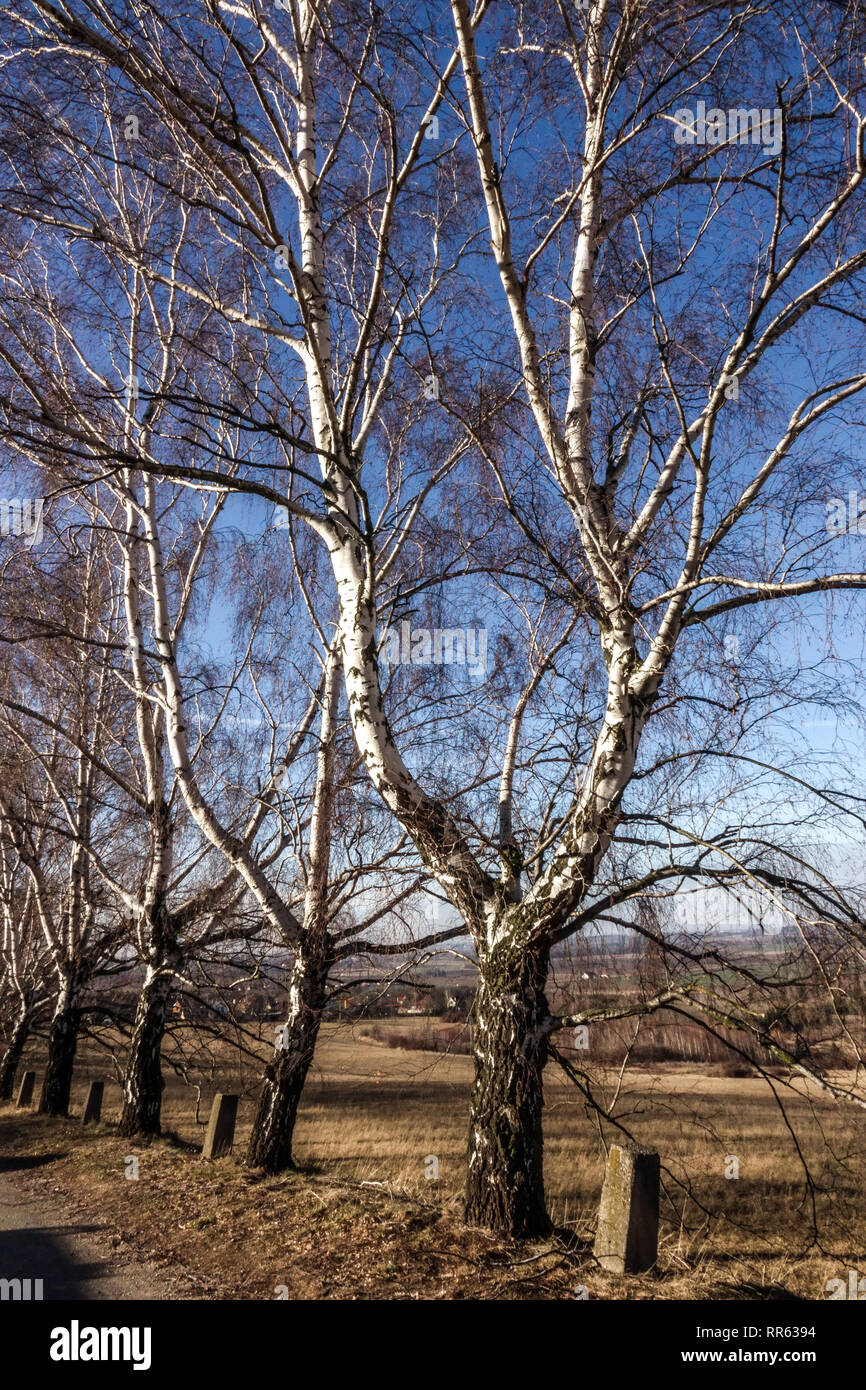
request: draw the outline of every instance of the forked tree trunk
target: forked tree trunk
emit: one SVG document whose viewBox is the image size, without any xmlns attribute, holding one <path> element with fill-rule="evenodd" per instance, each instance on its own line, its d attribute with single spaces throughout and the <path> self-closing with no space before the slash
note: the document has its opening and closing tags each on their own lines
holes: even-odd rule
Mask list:
<svg viewBox="0 0 866 1390">
<path fill-rule="evenodd" d="M 287 1020 L 281 1031 L 274 1059 L 267 1067 L 248 1149 L 248 1163 L 274 1173 L 293 1167 L 293 1138 L 300 1099 L 314 1053 L 326 999 L 327 981 L 330 963 L 327 959 L 309 957 L 299 952 L 294 964 L 290 981 Z"/>
<path fill-rule="evenodd" d="M 549 954 L 548 947 L 532 952 L 509 951 L 506 943 L 479 961 L 480 979 L 473 1013 L 472 1046 L 475 1067 L 470 1126 L 465 1214 L 469 1223 L 514 1237 L 533 1237 L 545 1235 L 550 1229 L 543 1184 L 543 1069 L 547 1055 L 549 1011 L 545 994 Z"/>
<path fill-rule="evenodd" d="M 15 1075 L 31 1030 L 31 1014 L 25 1005 L 19 1014 L 13 1027 L 12 1033 L 0 1064 L 0 1102 L 11 1100 L 14 1090 Z"/>
<path fill-rule="evenodd" d="M 161 1104 L 164 1081 L 161 1068 L 161 1049 L 166 1023 L 168 1003 L 174 976 L 170 963 L 164 962 L 159 966 L 148 965 L 143 985 L 138 999 L 130 1052 L 124 1079 L 124 1100 L 118 1132 L 122 1136 L 159 1135 L 161 1128 Z"/>
<path fill-rule="evenodd" d="M 40 1097 L 39 1112 L 51 1116 L 67 1116 L 81 1017 L 81 983 L 74 971 L 70 972 L 62 980 L 50 1028 L 46 1069 Z"/>
</svg>

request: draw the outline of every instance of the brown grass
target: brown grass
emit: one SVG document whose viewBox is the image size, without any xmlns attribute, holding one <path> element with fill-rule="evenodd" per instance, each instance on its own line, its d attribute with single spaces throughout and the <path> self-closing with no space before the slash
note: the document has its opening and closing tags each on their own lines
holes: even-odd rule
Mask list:
<svg viewBox="0 0 866 1390">
<path fill-rule="evenodd" d="M 665 1169 L 658 1269 L 640 1279 L 614 1280 L 598 1271 L 589 1252 L 605 1164 L 598 1126 L 575 1087 L 551 1064 L 546 1078 L 546 1182 L 557 1238 L 528 1252 L 463 1227 L 459 1216 L 472 1062 L 466 1055 L 409 1050 L 384 1045 L 362 1024 L 325 1026 L 302 1109 L 295 1154 L 304 1171 L 269 1180 L 246 1170 L 241 1161 L 254 1107 L 258 1069 L 224 1044 L 217 1069 L 205 1079 L 198 1124 L 195 1120 L 196 1092 L 169 1074 L 163 1121 L 181 1142 L 163 1140 L 144 1149 L 115 1139 L 109 1124 L 96 1133 L 3 1113 L 2 1127 L 16 1145 L 53 1147 L 61 1133 L 64 1155 L 42 1173 L 99 1206 L 141 1250 L 167 1250 L 176 1262 L 198 1272 L 218 1296 L 273 1297 L 276 1285 L 287 1285 L 291 1297 L 564 1298 L 584 1284 L 593 1298 L 686 1298 L 825 1297 L 826 1280 L 854 1268 L 866 1273 L 866 1125 L 859 1113 L 774 1083 L 776 1096 L 761 1078 L 718 1075 L 721 1068 L 674 1066 L 629 1072 L 622 1085 L 616 1113 L 635 1138 L 658 1149 Z M 210 1165 L 196 1157 L 211 1094 L 217 1089 L 238 1089 L 242 1096 L 235 1156 Z M 80 1108 L 91 1075 L 109 1075 L 104 1054 L 87 1044 L 78 1069 L 72 1109 Z M 409 1031 L 429 1026 L 426 1019 L 377 1022 L 377 1036 Z M 143 1158 L 139 1183 L 124 1181 L 122 1158 L 133 1151 Z M 108 1085 L 104 1115 L 109 1122 L 119 1115 L 119 1088 Z M 739 1157 L 739 1179 L 724 1178 L 727 1155 Z M 439 1179 L 425 1179 L 425 1160 L 438 1158 Z M 613 1096 L 615 1073 L 602 1074 L 604 1096 Z M 516 1263 L 544 1250 L 548 1253 L 529 1266 Z M 263 1029 L 262 1054 L 273 1034 Z"/>
</svg>

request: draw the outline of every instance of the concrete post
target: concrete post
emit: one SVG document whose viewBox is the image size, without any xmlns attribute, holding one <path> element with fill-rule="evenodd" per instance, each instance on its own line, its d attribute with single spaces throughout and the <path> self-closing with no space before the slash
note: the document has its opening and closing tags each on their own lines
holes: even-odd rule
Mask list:
<svg viewBox="0 0 866 1390">
<path fill-rule="evenodd" d="M 36 1077 L 35 1071 L 24 1071 L 21 1082 L 17 1102 L 17 1108 L 25 1108 L 31 1105 L 33 1096 Z"/>
<path fill-rule="evenodd" d="M 214 1098 L 205 1139 L 202 1157 L 212 1159 L 231 1151 L 233 1143 L 239 1096 L 217 1093 Z"/>
<path fill-rule="evenodd" d="M 99 1123 L 101 1116 L 101 1111 L 104 1089 L 104 1082 L 100 1080 L 90 1082 L 82 1120 L 82 1126 L 91 1123 Z"/>
<path fill-rule="evenodd" d="M 644 1272 L 653 1266 L 657 1257 L 659 1210 L 659 1181 L 660 1163 L 658 1153 L 635 1144 L 623 1144 L 611 1146 L 602 1194 L 594 1252 L 602 1267 L 615 1274 Z"/>
</svg>

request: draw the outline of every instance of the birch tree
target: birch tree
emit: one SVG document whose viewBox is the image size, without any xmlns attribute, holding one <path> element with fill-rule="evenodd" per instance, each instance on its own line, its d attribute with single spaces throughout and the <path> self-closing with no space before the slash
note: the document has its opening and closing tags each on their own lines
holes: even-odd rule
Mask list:
<svg viewBox="0 0 866 1390">
<path fill-rule="evenodd" d="M 52 54 L 53 72 L 109 71 L 158 126 L 165 177 L 182 205 L 178 166 L 191 160 L 210 193 L 201 233 L 258 266 L 255 295 L 226 295 L 206 270 L 145 258 L 123 237 L 66 206 L 57 188 L 5 198 L 12 215 L 51 221 L 72 236 L 106 238 L 147 277 L 213 307 L 234 332 L 256 334 L 281 367 L 280 398 L 243 406 L 258 435 L 283 433 L 285 489 L 272 488 L 249 457 L 239 469 L 217 454 L 208 468 L 137 458 L 136 466 L 195 487 L 236 489 L 283 506 L 321 541 L 332 565 L 343 676 L 355 740 L 371 783 L 473 935 L 479 968 L 466 1207 L 468 1220 L 523 1237 L 545 1232 L 542 1075 L 556 1027 L 545 994 L 552 945 L 684 867 L 674 859 L 653 870 L 648 835 L 615 891 L 604 875 L 629 848 L 631 807 L 674 756 L 701 797 L 713 783 L 699 776 L 710 753 L 691 740 L 689 718 L 705 696 L 683 672 L 740 613 L 864 588 L 860 564 L 836 565 L 820 518 L 790 510 L 821 500 L 804 469 L 835 431 L 858 429 L 863 255 L 856 232 L 865 170 L 861 15 L 854 5 L 841 27 L 815 6 L 618 4 L 452 5 L 452 35 L 398 7 L 362 19 L 353 6 L 292 4 L 275 16 L 249 4 L 208 5 L 193 36 L 178 32 L 170 5 L 132 5 L 128 26 L 100 4 L 32 2 L 15 21 L 23 48 L 7 71 Z M 393 725 L 380 656 L 393 551 L 403 555 L 448 491 L 472 481 L 478 498 L 508 519 L 557 613 L 531 655 L 482 780 L 499 785 L 499 803 L 487 827 L 478 823 L 478 779 L 467 801 L 435 793 Z M 446 381 L 449 356 L 467 364 L 470 386 L 434 395 L 459 434 L 420 480 L 393 490 L 378 424 L 420 362 Z M 538 763 L 527 754 L 539 700 L 584 680 L 585 707 L 562 704 L 557 719 L 562 775 L 553 795 L 524 786 Z M 485 321 L 468 329 L 447 291 L 477 239 L 466 218 L 477 214 L 490 254 L 472 289 Z M 815 778 L 801 793 L 856 816 L 856 805 Z M 431 161 L 426 138 L 447 115 L 463 125 Z M 504 436 L 491 422 L 518 392 L 524 407 Z M 741 670 L 723 698 L 744 708 L 749 672 Z M 64 420 L 41 413 L 38 423 L 62 448 Z M 742 873 L 745 857 L 713 833 L 715 848 Z M 718 866 L 696 854 L 687 871 L 712 876 Z M 479 383 L 493 360 L 498 374 L 493 398 Z M 661 757 L 670 719 L 679 750 Z M 757 863 L 747 873 L 771 885 L 772 870 Z M 287 273 L 276 291 L 271 256 Z M 478 482 L 479 454 L 494 485 Z M 827 322 L 846 329 L 828 343 Z M 475 164 L 465 167 L 461 130 Z"/>
<path fill-rule="evenodd" d="M 111 724 L 113 700 L 105 592 L 93 545 L 80 546 L 74 535 L 70 546 L 55 545 L 61 556 L 39 564 L 39 582 L 32 585 L 33 606 L 22 614 L 18 595 L 3 614 L 3 644 L 7 652 L 12 641 L 18 654 L 15 664 L 3 674 L 2 709 L 3 743 L 13 752 L 17 775 L 0 790 L 0 815 L 4 838 L 27 873 L 29 909 L 38 921 L 55 986 L 40 1110 L 49 1115 L 67 1114 L 85 993 L 90 980 L 114 954 L 122 931 L 116 918 L 105 912 L 105 899 L 93 878 L 91 853 L 110 833 L 103 812 L 104 753 Z"/>
<path fill-rule="evenodd" d="M 13 844 L 5 839 L 0 854 L 0 1008 L 3 1020 L 5 1045 L 0 1064 L 0 1102 L 12 1099 L 16 1072 L 36 1022 L 50 998 L 46 950 L 36 913 L 33 886 Z"/>
<path fill-rule="evenodd" d="M 168 93 L 175 81 L 160 58 L 152 95 L 134 81 L 126 90 L 140 105 L 130 124 L 114 102 L 105 138 L 85 156 L 90 166 L 129 169 L 153 181 L 158 158 L 167 157 L 172 192 L 195 237 L 224 239 L 231 265 L 223 279 L 209 262 L 193 266 L 188 253 L 163 256 L 120 219 L 92 216 L 87 193 L 73 194 L 69 174 L 84 151 L 82 126 L 56 111 L 50 141 L 56 162 L 47 178 L 43 169 L 6 206 L 81 243 L 95 240 L 127 263 L 146 294 L 158 289 L 214 308 L 237 336 L 243 323 L 280 363 L 259 373 L 259 395 L 244 392 L 242 424 L 246 437 L 276 441 L 278 488 L 250 481 L 261 464 L 244 457 L 241 466 L 250 490 L 325 534 L 315 512 L 331 486 L 329 465 L 312 479 L 304 468 L 307 456 L 320 457 L 325 413 L 335 411 L 335 388 L 319 379 L 334 369 L 319 280 L 308 273 L 322 257 L 324 228 L 317 208 L 315 122 L 320 112 L 332 147 L 321 177 L 333 170 L 332 217 L 342 233 L 330 273 L 349 297 L 343 412 L 347 426 L 358 415 L 355 446 L 362 450 L 397 368 L 416 386 L 412 409 L 417 414 L 427 367 L 422 311 L 453 262 L 457 200 L 451 164 L 452 142 L 427 146 L 457 55 L 445 53 L 443 72 L 426 66 L 423 45 L 416 69 L 406 65 L 388 93 L 378 80 L 401 38 L 399 28 L 349 6 L 320 14 L 305 4 L 278 17 L 279 34 L 265 12 L 243 10 L 239 26 L 232 12 L 211 6 L 201 21 L 235 68 L 233 79 L 253 95 L 246 174 L 226 204 L 224 190 L 235 183 L 234 126 L 223 110 L 206 116 L 212 96 L 207 66 L 198 68 L 180 102 L 192 102 L 183 116 Z M 315 786 L 303 924 L 280 895 L 252 845 L 274 793 L 269 786 L 239 836 L 221 820 L 195 774 L 188 738 L 182 679 L 164 580 L 154 485 L 144 481 L 142 509 L 172 763 L 191 817 L 242 879 L 279 941 L 309 948 L 297 954 L 295 974 L 308 973 L 320 1016 L 322 971 L 351 949 L 352 931 L 324 944 L 321 900 L 330 847 L 331 741 L 338 684 L 334 658 L 324 654 L 320 755 Z M 75 420 L 41 375 L 11 352 L 6 361 L 26 401 L 11 427 L 32 442 L 32 411 L 47 389 L 53 404 L 36 427 L 51 448 L 77 439 L 75 461 L 90 456 L 94 473 L 105 459 L 129 454 L 144 474 L 218 483 L 240 468 L 229 462 L 221 435 L 211 453 L 218 468 L 175 462 L 151 447 L 153 419 L 168 396 L 194 414 L 212 403 L 183 394 L 163 375 L 124 440 L 107 442 L 78 404 Z M 418 206 L 428 261 L 422 281 L 407 283 L 411 243 L 390 262 L 395 200 L 426 150 L 434 154 L 428 192 Z M 382 537 L 382 575 L 395 570 L 414 515 L 460 457 L 463 448 L 440 449 L 441 460 L 420 480 L 395 478 L 387 486 L 399 504 Z M 268 1163 L 287 1158 L 297 1094 L 312 1052 L 303 1038 L 275 1060 L 276 1091 L 284 1090 L 287 1121 L 277 1120 L 270 1077 L 259 1120 L 277 1136 L 255 1141 L 256 1155 L 276 1144 Z M 112 19 L 108 47 L 97 62 L 98 75 L 126 56 Z M 25 101 L 18 128 L 32 136 L 41 118 Z M 99 76 L 87 88 L 94 107 L 115 84 Z M 293 1014 L 287 1025 L 310 1033 L 307 1005 Z M 286 196 L 295 206 L 298 234 L 282 221 Z M 261 85 L 248 63 L 262 41 Z M 244 304 L 260 303 L 262 312 L 236 312 L 237 286 Z M 162 26 L 163 15 L 145 5 L 138 16 Z M 136 138 L 125 147 L 113 132 L 128 125 Z M 395 943 L 366 942 L 366 950 L 395 952 Z M 357 133 L 354 111 L 364 106 L 366 128 Z M 194 195 L 186 170 L 194 165 L 200 191 Z M 286 351 L 294 353 L 300 374 L 285 363 Z M 197 66 L 193 36 L 184 50 Z M 334 361 L 344 352 L 342 342 L 333 342 Z M 288 143 L 286 117 L 296 129 Z M 368 190 L 357 183 L 361 165 Z"/>
<path fill-rule="evenodd" d="M 852 230 L 865 176 L 862 79 L 847 56 L 860 16 L 840 40 L 808 7 L 782 7 L 766 20 L 757 7 L 609 5 L 544 7 L 532 18 L 518 5 L 492 30 L 483 62 L 465 0 L 451 0 L 471 132 L 490 243 L 542 458 L 580 550 L 564 577 L 591 618 L 607 677 L 603 712 L 546 870 L 526 888 L 506 860 L 499 896 L 486 889 L 476 931 L 482 968 L 468 1189 L 469 1214 L 499 1228 L 535 1233 L 545 1227 L 541 1170 L 540 1079 L 551 1025 L 544 997 L 549 946 L 590 917 L 593 885 L 624 818 L 624 799 L 638 767 L 639 748 L 678 650 L 689 651 L 689 635 L 743 608 L 866 586 L 866 575 L 837 570 L 812 538 L 751 520 L 773 504 L 776 480 L 795 481 L 804 441 L 842 413 L 866 384 L 855 352 L 817 361 L 777 410 L 761 412 L 743 468 L 731 467 L 726 421 L 753 380 L 769 381 L 807 318 L 823 323 L 859 302 L 866 259 Z M 502 93 L 554 68 L 564 79 L 561 98 L 543 86 L 539 104 L 575 149 L 527 181 L 526 154 L 514 153 L 511 177 L 503 153 L 521 141 L 500 117 Z M 698 92 L 717 94 L 711 138 L 700 142 Z M 526 213 L 542 186 L 553 211 L 527 236 Z M 763 90 L 759 134 L 742 106 L 742 88 Z M 771 43 L 784 47 L 775 90 L 760 67 Z M 514 484 L 500 473 L 506 504 L 517 511 Z M 814 158 L 825 161 L 817 189 L 808 179 Z M 760 230 L 745 239 L 741 206 Z M 716 280 L 709 268 L 714 258 L 731 264 Z M 828 124 L 813 115 L 816 98 L 827 105 Z"/>
<path fill-rule="evenodd" d="M 7 359 L 12 394 L 51 400 L 52 414 L 64 421 L 66 450 L 55 458 L 56 435 L 23 426 L 14 406 L 7 423 L 10 446 L 35 466 L 51 458 L 88 521 L 117 613 L 113 679 L 123 695 L 131 732 L 103 768 L 123 806 L 124 849 L 94 857 L 94 867 L 128 926 L 130 943 L 144 970 L 125 1073 L 121 1134 L 159 1133 L 162 1084 L 160 1053 L 171 989 L 199 954 L 220 949 L 234 933 L 233 912 L 243 900 L 259 909 L 261 945 L 293 952 L 288 1009 L 265 1080 L 251 1144 L 252 1160 L 274 1170 L 289 1164 L 297 1108 L 327 999 L 329 972 L 357 949 L 383 958 L 431 947 L 460 930 L 364 936 L 417 891 L 421 876 L 399 831 L 389 852 L 368 808 L 360 813 L 363 828 L 343 816 L 339 802 L 358 798 L 358 754 L 337 746 L 342 681 L 332 628 L 317 615 L 318 581 L 301 538 L 278 531 L 285 544 L 280 560 L 251 562 L 254 542 L 238 543 L 251 593 L 242 597 L 243 629 L 225 639 L 219 661 L 205 656 L 194 627 L 227 619 L 232 588 L 227 578 L 234 543 L 217 533 L 229 489 L 197 496 L 169 481 L 160 485 L 155 464 L 243 455 L 243 433 L 235 421 L 217 420 L 195 441 L 188 434 L 189 402 L 237 393 L 244 343 L 225 342 L 226 359 L 214 367 L 216 330 L 196 302 L 151 283 L 113 249 L 80 240 L 76 249 L 42 245 L 7 270 L 6 342 L 19 345 Z M 164 200 L 114 164 L 70 171 L 63 197 L 94 210 L 142 250 L 167 237 Z M 75 303 L 62 309 L 44 287 L 55 259 L 76 286 Z M 247 751 L 232 732 L 254 709 L 271 736 Z M 175 225 L 174 263 L 189 252 L 189 223 L 182 216 Z M 375 903 L 348 916 L 352 895 L 369 891 L 375 877 Z M 274 635 L 270 607 L 278 604 L 292 631 Z M 300 680 L 300 699 L 278 689 L 291 669 Z M 116 474 L 100 480 L 103 459 L 125 458 Z M 218 873 L 211 867 L 196 843 L 224 860 Z M 74 746 L 74 734 L 60 724 L 56 732 Z M 253 399 L 261 368 L 245 388 Z M 335 857 L 335 819 L 342 828 Z M 191 878 L 204 886 L 182 891 Z M 318 728 L 318 752 L 308 752 Z"/>
<path fill-rule="evenodd" d="M 191 819 L 225 863 L 222 885 L 239 884 L 261 914 L 259 950 L 271 947 L 292 953 L 286 1017 L 276 1033 L 273 1063 L 267 1066 L 249 1148 L 249 1161 L 272 1172 L 291 1166 L 294 1126 L 325 1008 L 330 997 L 329 978 L 340 962 L 359 953 L 375 958 L 417 953 L 455 937 L 460 926 L 405 934 L 393 931 L 393 911 L 416 895 L 424 877 L 400 834 L 390 833 L 364 805 L 357 754 L 340 736 L 341 670 L 336 642 L 314 607 L 315 575 L 300 566 L 296 581 L 311 636 L 302 627 L 285 638 L 274 637 L 267 606 L 259 599 L 249 604 L 253 619 L 231 664 L 224 659 L 217 702 L 194 680 L 190 691 L 185 671 L 194 666 L 179 640 L 182 627 L 170 598 L 163 534 L 166 509 L 151 475 L 146 475 L 143 514 L 160 702 L 175 777 Z M 293 721 L 285 694 L 272 689 L 273 675 L 310 667 L 309 648 L 317 650 Z M 252 723 L 269 733 L 242 753 L 232 735 L 233 719 L 241 711 L 259 710 Z M 280 611 L 285 614 L 287 593 L 285 560 L 278 563 Z M 247 560 L 252 592 L 261 595 L 264 575 Z M 390 921 L 391 929 L 384 938 L 373 929 Z"/>
<path fill-rule="evenodd" d="M 192 893 L 177 888 L 195 874 L 189 825 L 176 815 L 158 707 L 154 707 L 145 634 L 140 617 L 139 587 L 143 579 L 135 493 L 126 475 L 115 490 L 93 486 L 51 526 L 60 544 L 75 550 L 77 536 L 87 536 L 93 588 L 101 597 L 100 622 L 85 627 L 72 623 L 54 655 L 50 649 L 57 640 L 57 623 L 30 615 L 17 629 L 18 648 L 39 671 L 38 653 L 64 664 L 64 676 L 100 670 L 103 695 L 92 713 L 92 736 L 84 738 L 74 703 L 46 708 L 38 699 L 30 706 L 14 680 L 0 697 L 26 748 L 37 749 L 48 732 L 61 764 L 70 757 L 80 759 L 82 782 L 92 786 L 90 817 L 75 827 L 82 876 L 99 886 L 101 900 L 145 968 L 125 1076 L 121 1130 L 128 1134 L 158 1132 L 161 1094 L 160 1047 L 174 971 L 183 958 L 182 940 L 216 905 L 222 896 L 207 879 L 207 865 Z M 116 274 L 102 277 L 102 333 L 86 346 L 76 343 L 73 319 L 34 291 L 44 260 L 9 266 L 5 284 L 27 316 L 8 325 L 11 339 L 21 330 L 41 347 L 26 363 L 70 419 L 92 415 L 94 381 L 104 382 L 108 363 L 129 363 L 131 347 L 143 333 L 141 296 L 134 278 L 118 292 Z M 136 392 L 126 369 L 123 391 L 108 383 L 109 416 L 116 439 L 128 438 L 130 403 Z M 12 455 L 48 478 L 45 456 L 30 437 L 11 443 Z M 35 567 L 30 587 L 55 591 L 50 574 Z M 114 182 L 115 214 L 129 224 L 130 210 Z M 120 549 L 122 579 L 117 583 L 110 557 L 112 545 Z M 191 545 L 193 573 L 203 548 Z M 87 268 L 68 264 L 86 284 Z M 38 595 L 36 614 L 46 609 L 46 594 Z M 104 828 L 91 834 L 94 815 Z M 63 492 L 61 476 L 53 475 L 58 493 Z M 126 735 L 131 724 L 135 742 Z"/>
</svg>

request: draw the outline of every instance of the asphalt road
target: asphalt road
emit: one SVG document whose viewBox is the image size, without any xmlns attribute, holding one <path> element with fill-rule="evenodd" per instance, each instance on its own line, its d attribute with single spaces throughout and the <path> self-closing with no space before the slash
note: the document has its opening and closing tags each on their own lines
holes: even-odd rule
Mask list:
<svg viewBox="0 0 866 1390">
<path fill-rule="evenodd" d="M 41 1165 L 42 1160 L 23 1157 L 0 1157 L 0 1279 L 41 1279 L 43 1300 L 161 1299 L 178 1295 L 161 1271 L 112 1248 L 110 1228 L 96 1224 L 79 1224 L 49 1196 L 23 1187 L 22 1174 Z M 11 1295 L 0 1284 L 0 1298 Z"/>
</svg>

